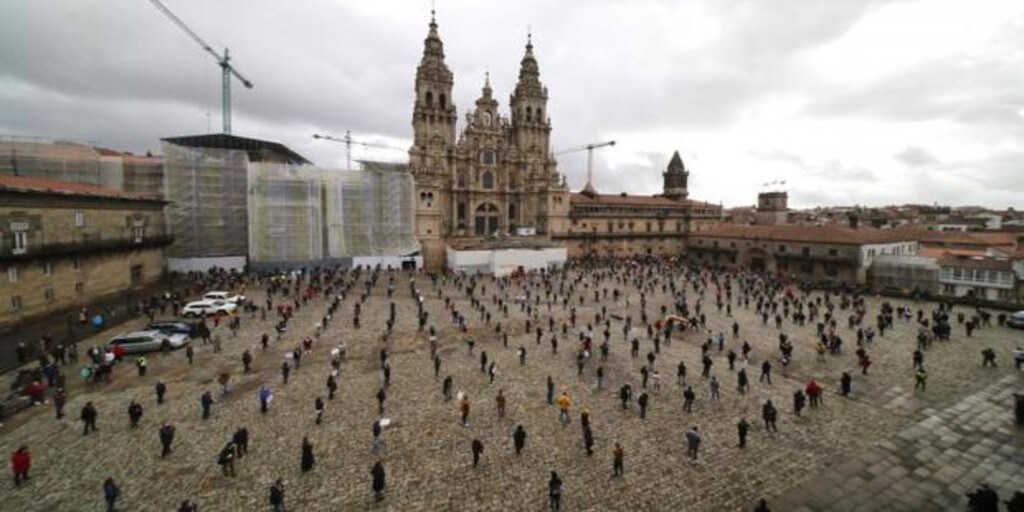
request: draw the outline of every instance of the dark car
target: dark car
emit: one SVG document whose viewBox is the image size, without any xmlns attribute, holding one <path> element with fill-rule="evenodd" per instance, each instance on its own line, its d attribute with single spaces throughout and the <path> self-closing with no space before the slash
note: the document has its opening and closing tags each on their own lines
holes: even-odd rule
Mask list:
<svg viewBox="0 0 1024 512">
<path fill-rule="evenodd" d="M 197 334 L 197 328 L 195 324 L 187 322 L 177 321 L 158 321 L 147 324 L 144 330 L 155 330 L 165 334 L 184 334 L 194 338 Z"/>
</svg>

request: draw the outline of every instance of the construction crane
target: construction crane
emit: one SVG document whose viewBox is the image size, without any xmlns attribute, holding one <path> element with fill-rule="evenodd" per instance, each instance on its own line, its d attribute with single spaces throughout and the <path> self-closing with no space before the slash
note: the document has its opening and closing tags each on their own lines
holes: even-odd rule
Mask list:
<svg viewBox="0 0 1024 512">
<path fill-rule="evenodd" d="M 403 149 L 387 145 L 364 142 L 352 139 L 351 130 L 346 130 L 344 137 L 336 137 L 328 135 L 317 134 L 313 134 L 313 139 L 321 139 L 346 144 L 346 170 L 351 170 L 351 153 L 352 145 L 357 145 L 369 148 L 374 148 L 401 151 L 406 151 Z"/>
<path fill-rule="evenodd" d="M 592 154 L 594 149 L 611 146 L 614 146 L 616 142 L 612 140 L 604 142 L 593 143 L 566 149 L 555 153 L 555 156 L 586 150 L 587 152 L 587 177 L 583 192 L 591 194 L 597 193 L 596 192 L 592 184 Z"/>
<path fill-rule="evenodd" d="M 230 63 L 229 49 L 225 48 L 222 55 L 218 54 L 212 47 L 201 38 L 159 0 L 151 0 L 149 1 L 203 48 L 207 52 L 215 58 L 222 71 L 222 102 L 223 134 L 231 134 L 231 75 L 238 79 L 246 88 L 252 89 L 254 84 L 241 75 Z"/>
</svg>

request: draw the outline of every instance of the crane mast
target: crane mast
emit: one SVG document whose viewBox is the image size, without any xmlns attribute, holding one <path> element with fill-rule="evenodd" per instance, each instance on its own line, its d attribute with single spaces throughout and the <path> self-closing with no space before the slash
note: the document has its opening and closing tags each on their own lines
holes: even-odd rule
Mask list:
<svg viewBox="0 0 1024 512">
<path fill-rule="evenodd" d="M 351 153 L 352 145 L 357 145 L 372 148 L 386 149 L 400 151 L 406 151 L 403 149 L 381 144 L 377 144 L 359 141 L 352 138 L 350 130 L 346 130 L 344 137 L 337 137 L 329 135 L 317 134 L 313 134 L 313 139 L 320 139 L 346 144 L 346 170 L 351 170 Z"/>
<path fill-rule="evenodd" d="M 222 55 L 218 54 L 215 50 L 159 0 L 149 0 L 152 4 L 208 53 L 215 58 L 222 71 L 222 106 L 223 134 L 231 134 L 231 76 L 233 75 L 247 88 L 253 88 L 253 83 L 241 75 L 230 63 L 229 49 L 225 48 Z"/>
<path fill-rule="evenodd" d="M 593 150 L 604 147 L 614 146 L 616 142 L 612 140 L 608 141 L 588 144 L 571 148 L 555 153 L 556 156 L 586 150 L 587 152 L 587 174 L 586 183 L 582 191 L 589 194 L 597 194 L 592 184 L 593 177 L 592 170 L 592 160 Z"/>
</svg>

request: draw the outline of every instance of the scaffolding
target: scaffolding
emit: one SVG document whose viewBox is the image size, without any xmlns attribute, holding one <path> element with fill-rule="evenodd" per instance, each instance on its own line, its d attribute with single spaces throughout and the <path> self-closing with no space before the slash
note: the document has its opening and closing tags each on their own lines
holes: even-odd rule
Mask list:
<svg viewBox="0 0 1024 512">
<path fill-rule="evenodd" d="M 163 197 L 162 185 L 163 163 L 161 157 L 141 156 L 95 147 L 87 143 L 50 140 L 46 139 L 0 136 L 0 175 L 14 175 L 54 180 L 102 187 L 155 197 Z"/>
<path fill-rule="evenodd" d="M 249 230 L 250 262 L 258 266 L 284 266 L 300 264 L 332 263 L 349 264 L 356 258 L 375 257 L 404 257 L 416 253 L 420 248 L 415 236 L 413 202 L 414 186 L 411 174 L 402 166 L 364 164 L 364 170 L 355 171 L 265 163 L 250 165 Z"/>
<path fill-rule="evenodd" d="M 248 252 L 247 175 L 249 159 L 245 151 L 208 148 L 184 147 L 164 141 L 164 189 L 169 202 L 166 215 L 169 228 L 175 237 L 174 243 L 167 248 L 167 257 L 181 259 L 238 256 L 244 257 Z"/>
<path fill-rule="evenodd" d="M 903 256 L 887 255 L 874 258 L 868 272 L 869 283 L 876 289 L 890 288 L 905 293 L 909 293 L 915 291 L 933 293 L 939 293 L 939 266 L 934 258 L 915 256 Z"/>
</svg>

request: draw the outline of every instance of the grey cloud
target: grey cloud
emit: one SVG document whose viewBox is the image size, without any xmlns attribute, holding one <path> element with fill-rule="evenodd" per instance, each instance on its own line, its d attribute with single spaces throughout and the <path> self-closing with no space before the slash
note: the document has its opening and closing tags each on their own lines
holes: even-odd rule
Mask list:
<svg viewBox="0 0 1024 512">
<path fill-rule="evenodd" d="M 904 164 L 911 167 L 917 167 L 937 164 L 938 160 L 929 152 L 922 148 L 914 146 L 910 146 L 895 154 L 894 158 Z"/>
</svg>

